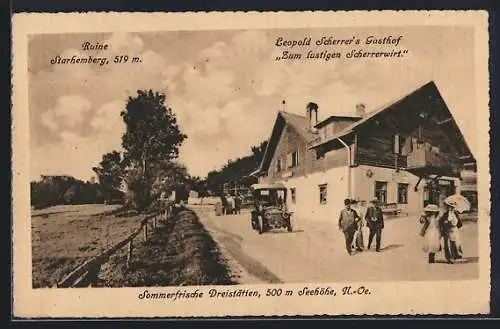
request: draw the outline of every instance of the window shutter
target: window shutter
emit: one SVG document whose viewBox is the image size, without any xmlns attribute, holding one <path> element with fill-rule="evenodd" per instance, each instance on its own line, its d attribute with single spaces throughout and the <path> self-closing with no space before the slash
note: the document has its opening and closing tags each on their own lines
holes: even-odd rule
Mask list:
<svg viewBox="0 0 500 329">
<path fill-rule="evenodd" d="M 394 153 L 399 154 L 400 152 L 399 140 L 399 136 L 400 135 L 396 134 L 394 136 L 394 141 L 393 143 L 394 147 L 393 151 Z"/>
<path fill-rule="evenodd" d="M 293 153 L 288 153 L 287 156 L 287 167 L 289 167 L 289 168 L 293 166 Z"/>
</svg>

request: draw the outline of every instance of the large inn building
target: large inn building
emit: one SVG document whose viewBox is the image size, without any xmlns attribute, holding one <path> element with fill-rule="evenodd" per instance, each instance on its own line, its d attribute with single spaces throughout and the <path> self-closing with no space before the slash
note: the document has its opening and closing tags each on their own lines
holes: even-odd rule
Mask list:
<svg viewBox="0 0 500 329">
<path fill-rule="evenodd" d="M 393 208 L 405 213 L 418 213 L 428 203 L 442 205 L 445 196 L 461 192 L 462 176 L 466 171 L 475 175 L 476 162 L 461 132 L 433 81 L 429 82 L 406 96 L 382 108 L 366 113 L 362 103 L 356 107 L 356 117 L 340 116 L 331 116 L 318 123 L 318 105 L 310 102 L 306 107 L 306 117 L 282 111 L 278 113 L 262 162 L 253 175 L 258 176 L 261 183 L 283 183 L 288 189 L 288 205 L 298 216 L 316 219 L 331 219 L 343 206 L 343 200 L 348 197 L 369 201 L 375 197 L 387 208 Z M 474 195 L 468 183 L 470 195 Z"/>
</svg>

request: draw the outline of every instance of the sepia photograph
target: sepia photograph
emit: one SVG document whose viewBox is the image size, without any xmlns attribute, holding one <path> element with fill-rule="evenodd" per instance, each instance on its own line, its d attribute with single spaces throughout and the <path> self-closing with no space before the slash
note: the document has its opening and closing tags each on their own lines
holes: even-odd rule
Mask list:
<svg viewBox="0 0 500 329">
<path fill-rule="evenodd" d="M 453 312 L 452 301 L 463 281 L 489 289 L 489 256 L 489 192 L 478 184 L 489 187 L 487 78 L 478 63 L 478 41 L 478 27 L 473 24 L 388 24 L 366 23 L 313 26 L 305 24 L 312 17 L 304 16 L 304 26 L 265 25 L 237 27 L 169 28 L 117 29 L 84 28 L 42 32 L 43 28 L 24 35 L 24 75 L 22 120 L 14 102 L 14 128 L 24 120 L 22 157 L 23 194 L 20 207 L 29 207 L 26 218 L 14 217 L 14 223 L 23 222 L 22 247 L 14 240 L 14 248 L 23 249 L 23 289 L 37 295 L 82 294 L 89 298 L 101 290 L 110 294 L 130 287 L 133 302 L 167 303 L 224 299 L 226 303 L 264 299 L 298 299 L 294 305 L 318 297 L 316 304 L 327 298 L 372 298 L 378 284 L 420 285 L 429 289 L 426 295 Z M 474 299 L 471 309 L 488 307 L 488 295 L 483 294 Z M 264 314 L 255 304 L 245 315 Z M 286 303 L 268 312 L 285 314 Z M 357 303 L 362 314 L 373 312 Z M 392 306 L 400 299 L 386 296 Z M 408 312 L 420 312 L 408 303 Z M 484 16 L 470 14 L 482 23 Z M 232 314 L 225 308 L 216 312 Z"/>
</svg>

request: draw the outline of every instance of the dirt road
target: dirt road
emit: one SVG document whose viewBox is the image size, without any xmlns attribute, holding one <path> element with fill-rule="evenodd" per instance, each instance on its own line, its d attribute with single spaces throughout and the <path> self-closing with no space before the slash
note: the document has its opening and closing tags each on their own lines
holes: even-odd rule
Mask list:
<svg viewBox="0 0 500 329">
<path fill-rule="evenodd" d="M 201 221 L 224 252 L 230 255 L 241 272 L 241 283 L 264 282 L 270 283 L 371 281 L 416 280 L 447 280 L 472 279 L 478 277 L 478 253 L 477 224 L 473 222 L 464 223 L 461 237 L 464 251 L 464 258 L 458 264 L 445 264 L 443 255 L 438 255 L 436 264 L 427 264 L 427 255 L 422 250 L 422 239 L 418 233 L 420 227 L 415 217 L 403 217 L 386 220 L 382 238 L 382 250 L 378 253 L 373 250 L 366 251 L 350 256 L 345 251 L 343 234 L 339 231 L 334 222 L 320 222 L 312 220 L 296 218 L 294 222 L 294 231 L 289 234 L 286 230 L 269 232 L 261 235 L 251 229 L 249 212 L 244 212 L 239 215 L 216 216 L 212 206 L 193 206 L 189 208 L 196 211 Z"/>
</svg>

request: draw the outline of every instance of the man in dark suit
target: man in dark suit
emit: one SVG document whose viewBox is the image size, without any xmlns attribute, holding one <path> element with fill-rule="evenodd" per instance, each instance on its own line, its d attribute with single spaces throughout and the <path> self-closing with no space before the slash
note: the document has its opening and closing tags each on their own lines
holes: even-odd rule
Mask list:
<svg viewBox="0 0 500 329">
<path fill-rule="evenodd" d="M 384 220 L 382 210 L 378 204 L 378 200 L 372 200 L 369 208 L 367 209 L 365 217 L 369 230 L 369 234 L 368 249 L 370 249 L 372 242 L 374 237 L 376 237 L 376 251 L 379 252 L 380 250 L 381 239 L 382 231 L 384 227 Z"/>
<path fill-rule="evenodd" d="M 235 214 L 239 214 L 241 213 L 242 197 L 238 194 L 237 193 L 234 199 L 235 203 Z"/>
<path fill-rule="evenodd" d="M 338 224 L 339 230 L 343 231 L 345 238 L 346 249 L 348 254 L 352 255 L 352 251 L 351 248 L 354 236 L 357 228 L 357 224 L 360 218 L 356 211 L 350 207 L 351 201 L 350 199 L 345 199 L 344 202 L 345 207 L 340 213 Z"/>
</svg>

